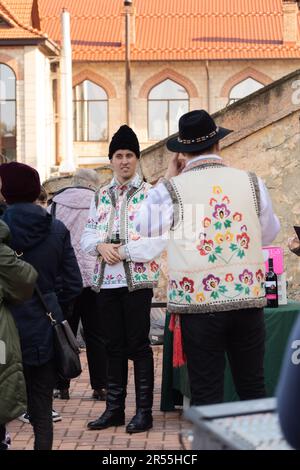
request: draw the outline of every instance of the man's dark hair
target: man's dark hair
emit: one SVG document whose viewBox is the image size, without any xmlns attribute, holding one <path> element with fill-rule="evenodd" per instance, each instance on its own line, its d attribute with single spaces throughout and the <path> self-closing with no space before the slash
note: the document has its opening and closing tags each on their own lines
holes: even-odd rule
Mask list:
<svg viewBox="0 0 300 470">
<path fill-rule="evenodd" d="M 41 190 L 39 195 L 37 199 L 37 200 L 43 203 L 46 203 L 48 199 L 48 195 L 44 187 L 42 186 L 41 185 Z"/>
<path fill-rule="evenodd" d="M 188 152 L 183 152 L 186 154 L 191 157 L 199 156 L 205 153 L 205 154 L 208 153 L 212 152 L 214 148 L 215 144 L 214 144 L 209 147 L 208 147 L 202 151 Z"/>
</svg>

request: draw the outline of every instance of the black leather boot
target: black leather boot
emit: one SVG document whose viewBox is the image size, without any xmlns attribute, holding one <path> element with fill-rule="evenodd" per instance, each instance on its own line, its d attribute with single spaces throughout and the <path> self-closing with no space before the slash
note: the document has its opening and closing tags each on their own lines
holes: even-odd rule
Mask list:
<svg viewBox="0 0 300 470">
<path fill-rule="evenodd" d="M 128 361 L 117 359 L 108 359 L 108 379 L 107 386 L 106 409 L 102 415 L 97 419 L 88 423 L 88 429 L 93 430 L 98 430 L 105 429 L 112 426 L 120 426 L 125 424 L 125 403 L 127 383 L 128 367 Z"/>
<path fill-rule="evenodd" d="M 99 389 L 94 389 L 92 394 L 92 398 L 99 401 L 106 401 L 107 395 L 107 389 L 105 388 L 97 388 Z"/>
<path fill-rule="evenodd" d="M 107 408 L 106 409 L 102 415 L 97 419 L 93 421 L 89 422 L 87 426 L 89 430 L 100 430 L 115 426 L 121 426 L 125 424 L 125 415 L 124 410 L 111 410 Z"/>
<path fill-rule="evenodd" d="M 136 396 L 136 414 L 129 423 L 126 428 L 126 432 L 131 434 L 136 433 L 143 432 L 152 428 L 153 423 L 152 414 L 153 397 L 154 377 L 153 356 L 151 350 L 151 355 L 141 360 L 134 362 L 134 372 Z"/>
</svg>

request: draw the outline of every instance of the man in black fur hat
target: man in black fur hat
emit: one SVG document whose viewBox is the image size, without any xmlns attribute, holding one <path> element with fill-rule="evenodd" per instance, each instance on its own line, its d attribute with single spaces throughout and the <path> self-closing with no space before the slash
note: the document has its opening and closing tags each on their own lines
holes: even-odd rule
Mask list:
<svg viewBox="0 0 300 470">
<path fill-rule="evenodd" d="M 106 411 L 97 419 L 89 423 L 88 428 L 92 430 L 104 429 L 113 426 L 120 426 L 125 424 L 125 401 L 127 384 L 128 358 L 134 361 L 134 370 L 136 397 L 136 413 L 126 428 L 127 433 L 134 433 L 146 431 L 152 427 L 152 412 L 154 373 L 153 368 L 153 356 L 149 341 L 151 298 L 159 276 L 159 267 L 155 259 L 162 250 L 162 243 L 161 239 L 141 240 L 135 225 L 136 215 L 150 188 L 149 184 L 143 181 L 136 171 L 140 152 L 138 139 L 133 130 L 124 124 L 112 138 L 109 148 L 109 158 L 115 175 L 110 183 L 97 192 L 91 206 L 88 222 L 82 238 L 82 248 L 87 252 L 98 257 L 93 278 L 93 289 L 99 293 L 98 298 L 99 317 L 107 350 L 108 366 Z"/>
</svg>

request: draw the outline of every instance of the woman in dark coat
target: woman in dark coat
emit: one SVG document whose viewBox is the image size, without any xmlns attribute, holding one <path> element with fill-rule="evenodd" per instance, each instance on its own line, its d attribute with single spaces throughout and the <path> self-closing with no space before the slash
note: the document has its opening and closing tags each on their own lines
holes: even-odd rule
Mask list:
<svg viewBox="0 0 300 470">
<path fill-rule="evenodd" d="M 2 193 L 8 206 L 3 216 L 3 220 L 7 223 L 11 232 L 11 241 L 10 245 L 22 259 L 30 263 L 35 268 L 39 275 L 37 283 L 50 310 L 57 321 L 63 320 L 63 310 L 67 310 L 75 299 L 80 294 L 82 287 L 82 280 L 74 252 L 70 242 L 70 235 L 63 223 L 54 219 L 41 206 L 34 204 L 40 192 L 40 181 L 37 171 L 26 165 L 16 162 L 0 165 L 0 176 L 2 180 Z M 52 448 L 53 434 L 52 411 L 52 394 L 57 378 L 53 346 L 52 326 L 38 297 L 34 295 L 32 299 L 19 306 L 12 306 L 11 310 L 19 330 L 27 391 L 29 419 L 33 426 L 35 437 L 34 450 L 48 450 Z"/>
</svg>

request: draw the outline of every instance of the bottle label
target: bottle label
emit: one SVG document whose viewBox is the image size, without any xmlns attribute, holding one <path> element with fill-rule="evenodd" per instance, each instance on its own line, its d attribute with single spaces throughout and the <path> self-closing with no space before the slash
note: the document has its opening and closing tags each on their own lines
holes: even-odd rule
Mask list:
<svg viewBox="0 0 300 470">
<path fill-rule="evenodd" d="M 270 300 L 276 300 L 278 296 L 277 293 L 277 285 L 276 281 L 266 281 L 265 284 L 266 294 L 266 298 Z"/>
</svg>

